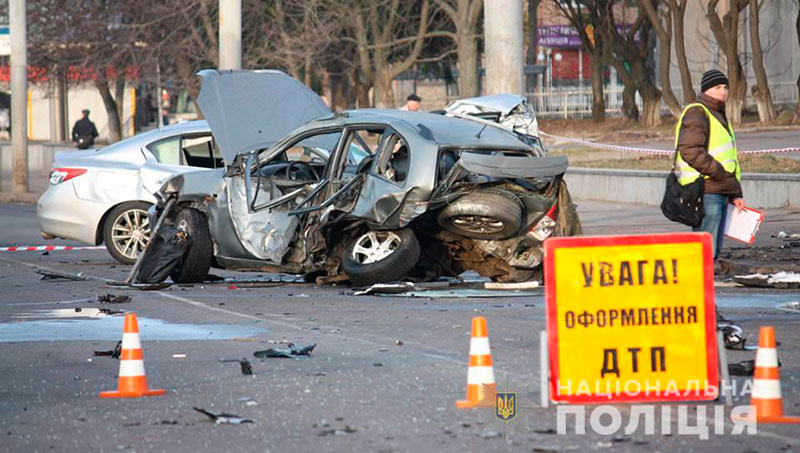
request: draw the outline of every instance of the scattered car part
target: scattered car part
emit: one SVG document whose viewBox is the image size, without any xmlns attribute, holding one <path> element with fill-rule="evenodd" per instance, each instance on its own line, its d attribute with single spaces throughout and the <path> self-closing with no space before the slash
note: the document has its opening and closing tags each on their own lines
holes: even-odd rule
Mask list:
<svg viewBox="0 0 800 453">
<path fill-rule="evenodd" d="M 483 240 L 498 240 L 507 239 L 515 235 L 521 227 L 524 206 L 520 198 L 508 191 L 499 189 L 483 189 L 464 195 L 448 205 L 440 214 L 438 218 L 439 225 L 448 230 L 466 237 Z"/>
<path fill-rule="evenodd" d="M 111 304 L 117 304 L 128 303 L 132 301 L 132 297 L 128 295 L 117 295 L 109 293 L 101 295 L 97 295 L 97 302 L 102 304 L 106 303 Z"/>
<path fill-rule="evenodd" d="M 51 270 L 47 270 L 39 268 L 34 271 L 42 277 L 39 279 L 43 281 L 60 280 L 85 281 L 87 278 L 81 276 L 83 273 L 73 274 L 65 273 Z"/>
<path fill-rule="evenodd" d="M 147 211 L 150 206 L 148 202 L 136 201 L 122 203 L 115 207 L 108 213 L 103 225 L 103 241 L 108 251 L 114 259 L 124 264 L 134 264 L 138 256 L 144 249 L 151 233 Z"/>
<path fill-rule="evenodd" d="M 363 290 L 354 292 L 355 297 L 357 296 L 383 293 L 386 294 L 396 294 L 405 292 L 414 289 L 415 287 L 414 283 L 410 282 L 399 282 L 397 283 L 380 283 L 374 284 Z"/>
<path fill-rule="evenodd" d="M 312 351 L 316 348 L 316 343 L 306 346 L 298 348 L 294 343 L 288 343 L 288 349 L 271 348 L 254 352 L 254 356 L 257 358 L 296 358 L 300 356 L 310 356 Z"/>
<path fill-rule="evenodd" d="M 163 282 L 182 262 L 192 242 L 186 231 L 175 227 L 168 226 L 161 229 L 151 240 L 151 245 L 142 256 L 142 264 L 136 277 L 137 282 L 150 284 Z"/>
<path fill-rule="evenodd" d="M 144 249 L 138 257 L 126 279 L 121 285 L 130 285 L 134 283 L 134 280 L 138 273 L 140 268 L 142 265 L 144 256 L 150 248 L 153 241 L 149 239 Z M 150 235 L 154 236 L 158 234 L 165 220 L 170 213 L 175 202 L 174 198 L 166 201 L 161 210 L 161 214 L 155 224 Z"/>
<path fill-rule="evenodd" d="M 800 288 L 800 273 L 782 271 L 769 275 L 761 274 L 739 275 L 734 276 L 734 281 L 746 286 L 761 287 L 784 289 L 795 289 Z"/>
<path fill-rule="evenodd" d="M 122 347 L 122 342 L 119 340 L 114 350 L 110 350 L 102 351 L 94 351 L 94 356 L 110 356 L 108 357 L 119 359 L 121 355 Z"/>
<path fill-rule="evenodd" d="M 354 286 L 366 286 L 374 283 L 400 280 L 414 268 L 420 255 L 420 246 L 415 234 L 409 229 L 405 228 L 394 231 L 370 231 L 361 235 L 345 250 L 342 263 L 345 272 Z"/>
<path fill-rule="evenodd" d="M 751 359 L 752 360 L 745 360 L 738 363 L 730 363 L 728 366 L 729 375 L 733 376 L 753 376 L 755 367 L 755 360 Z"/>
<path fill-rule="evenodd" d="M 235 425 L 247 423 L 255 423 L 251 420 L 247 419 L 237 415 L 220 412 L 211 411 L 201 408 L 197 407 L 193 407 L 194 410 L 203 414 L 207 416 L 217 424 L 233 424 Z"/>
<path fill-rule="evenodd" d="M 177 283 L 195 283 L 205 281 L 213 260 L 213 246 L 208 227 L 208 221 L 203 213 L 195 209 L 184 208 L 177 214 L 176 225 L 185 231 L 191 240 L 186 247 L 186 251 L 179 263 L 170 273 L 172 280 Z"/>
<path fill-rule="evenodd" d="M 235 362 L 240 364 L 241 373 L 244 375 L 252 375 L 253 373 L 251 364 L 249 360 L 245 359 L 220 359 L 219 362 L 224 363 Z"/>
</svg>

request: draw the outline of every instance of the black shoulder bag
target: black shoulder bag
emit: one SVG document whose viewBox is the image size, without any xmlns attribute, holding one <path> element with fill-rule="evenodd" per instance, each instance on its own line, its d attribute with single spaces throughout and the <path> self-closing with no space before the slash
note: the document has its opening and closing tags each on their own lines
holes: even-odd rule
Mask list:
<svg viewBox="0 0 800 453">
<path fill-rule="evenodd" d="M 669 219 L 692 227 L 699 227 L 704 216 L 703 200 L 704 190 L 704 177 L 701 176 L 691 183 L 686 185 L 681 185 L 676 170 L 676 163 L 678 154 L 677 149 L 675 157 L 672 167 L 666 180 L 666 186 L 663 200 L 661 204 L 662 213 Z"/>
</svg>

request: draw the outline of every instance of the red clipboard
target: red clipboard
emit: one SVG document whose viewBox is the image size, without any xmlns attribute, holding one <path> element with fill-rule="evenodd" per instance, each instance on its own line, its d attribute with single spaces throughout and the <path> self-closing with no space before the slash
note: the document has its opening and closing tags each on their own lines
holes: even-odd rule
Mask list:
<svg viewBox="0 0 800 453">
<path fill-rule="evenodd" d="M 754 244 L 756 235 L 759 228 L 765 217 L 763 212 L 745 206 L 740 213 L 733 204 L 727 204 L 727 214 L 724 229 L 724 234 L 732 239 L 752 245 Z"/>
</svg>

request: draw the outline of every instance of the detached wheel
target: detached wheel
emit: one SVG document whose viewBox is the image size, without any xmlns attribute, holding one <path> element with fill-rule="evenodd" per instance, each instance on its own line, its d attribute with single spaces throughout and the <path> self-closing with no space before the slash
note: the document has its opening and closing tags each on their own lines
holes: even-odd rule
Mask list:
<svg viewBox="0 0 800 453">
<path fill-rule="evenodd" d="M 180 264 L 170 274 L 171 279 L 176 283 L 197 283 L 205 280 L 213 260 L 213 247 L 206 215 L 196 209 L 186 208 L 177 213 L 175 226 L 184 226 L 190 239 L 191 243 Z"/>
<path fill-rule="evenodd" d="M 141 201 L 121 203 L 110 211 L 103 225 L 103 241 L 109 253 L 114 259 L 123 264 L 134 264 L 150 238 L 151 232 L 147 211 L 151 204 Z"/>
<path fill-rule="evenodd" d="M 348 276 L 353 286 L 367 286 L 372 284 L 399 280 L 406 276 L 415 267 L 420 255 L 420 248 L 418 240 L 412 231 L 406 228 L 394 231 L 370 231 L 360 236 L 345 250 L 342 262 L 344 270 Z"/>
<path fill-rule="evenodd" d="M 509 191 L 498 189 L 485 189 L 462 196 L 443 210 L 438 217 L 438 222 L 441 227 L 454 233 L 470 238 L 482 240 L 498 240 L 507 239 L 516 235 L 522 225 L 523 204 L 519 197 Z"/>
</svg>

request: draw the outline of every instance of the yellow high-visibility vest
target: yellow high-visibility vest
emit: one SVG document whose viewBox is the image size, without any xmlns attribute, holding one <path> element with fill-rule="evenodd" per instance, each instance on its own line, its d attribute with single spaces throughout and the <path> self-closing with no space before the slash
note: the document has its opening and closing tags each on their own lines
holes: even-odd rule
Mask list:
<svg viewBox="0 0 800 453">
<path fill-rule="evenodd" d="M 700 103 L 694 103 L 686 106 L 675 128 L 675 146 L 677 150 L 680 129 L 684 117 L 687 111 L 691 108 L 697 106 L 701 107 L 705 112 L 709 122 L 710 128 L 709 135 L 708 152 L 713 158 L 721 164 L 726 171 L 734 173 L 737 180 L 741 180 L 741 169 L 738 162 L 737 150 L 735 136 L 729 122 L 729 127 L 727 130 L 716 117 L 714 117 L 707 107 Z M 692 183 L 702 175 L 682 159 L 680 153 L 677 153 L 676 162 L 676 167 L 680 184 L 685 185 Z M 704 176 L 706 179 L 710 176 Z"/>
</svg>

